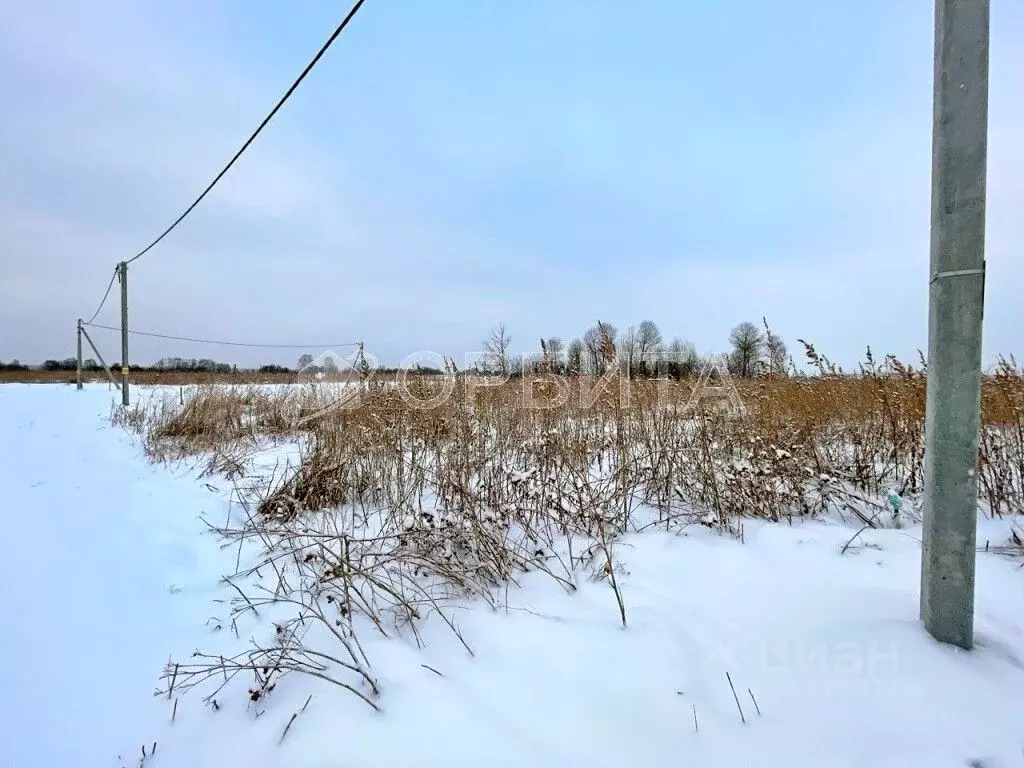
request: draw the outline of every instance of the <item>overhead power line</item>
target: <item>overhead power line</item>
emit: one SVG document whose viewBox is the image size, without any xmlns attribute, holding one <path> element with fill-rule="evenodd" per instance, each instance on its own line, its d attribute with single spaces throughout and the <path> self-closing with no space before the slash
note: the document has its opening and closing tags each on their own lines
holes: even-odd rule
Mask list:
<svg viewBox="0 0 1024 768">
<path fill-rule="evenodd" d="M 126 262 L 130 264 L 148 252 L 181 223 L 198 205 L 242 155 L 306 77 L 358 12 L 366 0 L 358 0 L 309 63 L 251 135 L 226 165 L 183 213 L 175 221 L 144 249 Z"/>
<path fill-rule="evenodd" d="M 79 367 L 81 363 L 81 338 L 84 333 L 83 325 L 108 330 L 120 330 L 122 335 L 122 401 L 124 406 L 129 406 L 128 357 L 128 334 L 132 334 L 179 341 L 250 348 L 303 349 L 361 346 L 359 342 L 350 342 L 328 345 L 251 344 L 239 342 L 192 338 L 130 330 L 128 324 L 127 265 L 139 259 L 158 244 L 190 214 L 233 166 L 277 113 L 348 25 L 363 5 L 366 0 L 357 0 L 326 41 L 267 115 L 219 173 L 213 179 L 193 202 L 161 233 L 148 245 L 133 257 L 118 264 L 96 310 L 84 324 L 79 318 L 77 329 L 78 337 Z M 108 299 L 117 275 L 121 275 L 121 329 L 93 323 Z"/>
<path fill-rule="evenodd" d="M 115 268 L 104 294 L 97 308 L 86 323 L 89 324 L 98 316 L 110 294 L 111 289 L 119 271 Z"/>
<path fill-rule="evenodd" d="M 237 347 L 287 349 L 327 349 L 359 346 L 361 342 L 349 342 L 330 344 L 281 344 L 249 343 L 230 341 L 203 339 L 132 330 L 128 330 L 128 334 L 178 341 Z M 117 327 L 88 322 L 83 324 L 89 327 L 113 331 L 120 331 L 121 329 Z"/>
</svg>

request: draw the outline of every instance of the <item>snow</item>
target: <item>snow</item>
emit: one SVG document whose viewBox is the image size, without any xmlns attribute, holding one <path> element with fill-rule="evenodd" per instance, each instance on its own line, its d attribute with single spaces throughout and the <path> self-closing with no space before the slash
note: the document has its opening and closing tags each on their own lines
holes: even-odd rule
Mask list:
<svg viewBox="0 0 1024 768">
<path fill-rule="evenodd" d="M 224 484 L 198 478 L 188 467 L 152 466 L 128 434 L 108 425 L 113 394 L 106 386 L 10 385 L 0 387 L 0 477 L 6 546 L 0 569 L 8 610 L 0 634 L 0 765 L 44 768 L 140 765 L 142 744 L 158 746 L 144 768 L 323 768 L 338 766 L 672 766 L 857 767 L 1024 766 L 1024 570 L 1012 558 L 983 552 L 978 557 L 975 651 L 964 652 L 932 642 L 917 620 L 920 529 L 864 531 L 840 554 L 857 530 L 820 520 L 795 526 L 746 521 L 743 543 L 695 525 L 676 537 L 649 530 L 614 545 L 629 627 L 623 631 L 610 587 L 582 580 L 580 592 L 569 596 L 546 577 L 529 573 L 508 595 L 508 610 L 466 603 L 454 617 L 474 657 L 435 616 L 422 624 L 423 648 L 401 633 L 365 642 L 382 690 L 380 714 L 334 685 L 292 674 L 258 709 L 237 695 L 225 695 L 217 712 L 183 695 L 171 724 L 173 702 L 153 695 L 163 664 L 199 648 L 216 651 L 234 639 L 206 624 L 231 594 L 218 577 L 233 570 L 236 552 L 220 548 L 199 515 L 221 522 L 229 512 Z M 1004 544 L 1012 522 L 982 519 L 978 543 Z M 253 618 L 241 637 L 268 631 Z"/>
<path fill-rule="evenodd" d="M 95 385 L 80 393 L 60 385 L 5 385 L 0 388 L 0 486 L 3 490 L 5 553 L 0 562 L 0 579 L 7 589 L 7 612 L 0 638 L 0 714 L 5 732 L 0 740 L 0 766 L 66 766 L 115 765 L 115 758 L 147 724 L 156 674 L 172 649 L 187 648 L 195 637 L 195 625 L 206 620 L 216 584 L 209 578 L 221 566 L 215 545 L 200 538 L 203 525 L 195 518 L 200 511 L 219 509 L 221 501 L 194 478 L 149 465 L 125 434 L 107 424 L 112 398 L 106 387 Z"/>
</svg>

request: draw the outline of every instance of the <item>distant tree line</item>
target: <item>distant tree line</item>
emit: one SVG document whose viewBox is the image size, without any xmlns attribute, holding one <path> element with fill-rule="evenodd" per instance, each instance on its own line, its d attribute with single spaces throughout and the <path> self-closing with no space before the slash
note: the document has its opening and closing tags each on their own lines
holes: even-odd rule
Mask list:
<svg viewBox="0 0 1024 768">
<path fill-rule="evenodd" d="M 211 359 L 187 359 L 176 357 L 159 359 L 151 368 L 155 371 L 192 372 L 215 373 L 229 373 L 238 368 L 230 364 L 221 363 Z"/>
<path fill-rule="evenodd" d="M 236 372 L 239 368 L 230 364 L 217 362 L 212 360 L 201 360 L 174 358 L 164 358 L 151 366 L 133 365 L 132 370 L 142 372 L 204 372 L 227 373 Z M 8 363 L 0 361 L 0 371 L 23 371 L 38 370 L 50 372 L 77 370 L 77 360 L 74 356 L 62 359 L 48 359 L 38 366 L 25 365 L 16 359 Z M 104 367 L 92 358 L 83 359 L 82 370 L 88 372 L 100 372 Z M 120 371 L 120 360 L 108 365 L 111 371 Z"/>
<path fill-rule="evenodd" d="M 711 357 L 699 355 L 692 343 L 678 336 L 667 341 L 654 321 L 645 320 L 635 326 L 628 326 L 621 334 L 611 322 L 599 321 L 568 342 L 557 336 L 539 339 L 539 351 L 522 357 L 511 354 L 512 339 L 503 322 L 492 328 L 482 342 L 483 356 L 474 369 L 482 373 L 505 375 L 546 372 L 573 375 L 602 375 L 615 369 L 634 378 L 661 377 L 679 379 L 699 375 Z M 788 376 L 794 367 L 785 343 L 762 319 L 762 327 L 750 322 L 740 323 L 730 331 L 729 350 L 725 355 L 730 373 L 737 377 Z"/>
<path fill-rule="evenodd" d="M 680 379 L 699 375 L 707 367 L 712 355 L 700 356 L 692 343 L 678 336 L 666 340 L 655 322 L 645 320 L 620 332 L 611 322 L 599 321 L 568 342 L 557 336 L 539 339 L 537 352 L 523 356 L 512 354 L 512 339 L 503 322 L 491 329 L 482 343 L 483 356 L 469 372 L 509 376 L 547 372 L 569 375 L 602 375 L 614 369 L 634 378 L 667 378 Z M 729 348 L 725 355 L 730 373 L 741 378 L 788 376 L 795 369 L 785 343 L 762 318 L 762 323 L 741 322 L 732 329 L 728 338 Z M 136 372 L 189 372 L 227 374 L 240 372 L 238 366 L 209 359 L 166 357 L 149 366 L 131 366 Z M 295 369 L 280 364 L 267 364 L 241 371 L 269 374 L 296 374 L 300 371 L 338 372 L 337 364 L 329 358 L 317 362 L 310 354 L 298 358 Z M 47 371 L 76 371 L 78 361 L 72 357 L 61 360 L 49 359 L 36 369 Z M 28 371 L 34 368 L 13 360 L 9 363 L 0 362 L 0 371 Z M 436 375 L 444 371 L 434 367 L 416 365 L 406 370 L 419 374 Z M 94 373 L 103 369 L 92 358 L 83 361 L 83 370 Z M 395 374 L 399 368 L 380 367 L 375 374 Z M 358 358 L 353 367 L 368 373 L 368 366 Z M 110 365 L 110 371 L 120 371 L 120 361 Z"/>
<path fill-rule="evenodd" d="M 262 374 L 295 375 L 302 369 L 328 373 L 339 371 L 338 366 L 329 359 L 322 365 L 312 365 L 312 356 L 304 355 L 294 368 L 279 364 L 263 364 L 253 368 L 241 368 L 236 365 L 208 359 L 191 359 L 175 357 L 163 358 L 151 365 L 132 365 L 130 370 L 142 373 L 155 372 L 204 373 L 226 374 L 258 372 Z M 38 365 L 26 365 L 15 359 L 8 362 L 0 361 L 0 372 L 24 372 L 31 371 L 62 372 L 76 372 L 77 360 L 74 356 L 62 359 L 48 359 Z M 408 369 L 416 374 L 435 375 L 443 373 L 442 369 L 417 364 Z M 100 372 L 104 368 L 94 358 L 83 359 L 83 372 Z M 401 369 L 394 367 L 383 367 L 375 369 L 378 374 L 395 374 Z M 117 361 L 109 365 L 110 372 L 120 373 L 121 363 Z"/>
</svg>

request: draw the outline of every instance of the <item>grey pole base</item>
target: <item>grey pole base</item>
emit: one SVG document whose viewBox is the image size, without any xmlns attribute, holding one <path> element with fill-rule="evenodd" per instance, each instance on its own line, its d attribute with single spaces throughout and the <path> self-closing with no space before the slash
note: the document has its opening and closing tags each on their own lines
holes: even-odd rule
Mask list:
<svg viewBox="0 0 1024 768">
<path fill-rule="evenodd" d="M 973 644 L 977 510 L 977 465 L 980 422 L 980 379 L 984 290 L 989 38 L 989 0 L 936 0 L 929 330 L 925 455 L 924 531 L 920 612 L 927 631 L 938 640 L 969 650 Z"/>
</svg>

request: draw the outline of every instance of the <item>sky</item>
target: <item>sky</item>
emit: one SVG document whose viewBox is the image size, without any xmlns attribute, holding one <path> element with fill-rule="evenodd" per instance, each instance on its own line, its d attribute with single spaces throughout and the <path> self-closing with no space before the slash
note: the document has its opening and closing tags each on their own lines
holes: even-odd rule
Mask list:
<svg viewBox="0 0 1024 768">
<path fill-rule="evenodd" d="M 865 347 L 913 361 L 926 348 L 932 109 L 933 0 L 867 0 L 852 5 L 806 0 L 640 0 L 629 4 L 607 0 L 370 0 L 240 162 L 182 225 L 129 269 L 131 327 L 149 332 L 267 344 L 310 344 L 312 355 L 355 340 L 382 363 L 429 351 L 462 359 L 478 350 L 489 328 L 503 321 L 518 352 L 534 352 L 542 335 L 572 339 L 600 318 L 622 328 L 648 318 L 704 353 L 725 351 L 731 326 L 765 317 L 798 358 L 800 337 L 846 366 L 859 360 Z M 75 319 L 93 314 L 116 262 L 132 257 L 178 216 L 248 136 L 349 8 L 342 2 L 67 0 L 11 0 L 0 30 L 0 359 L 30 361 L 73 355 Z M 1011 2 L 992 3 L 985 359 L 1024 351 L 1024 9 Z M 245 365 L 294 361 L 298 352 L 226 348 L 133 336 L 131 361 L 146 364 L 164 356 L 209 357 Z M 97 329 L 92 334 L 108 361 L 119 359 L 118 334 Z M 114 296 L 95 322 L 117 326 L 120 312 Z"/>
</svg>

